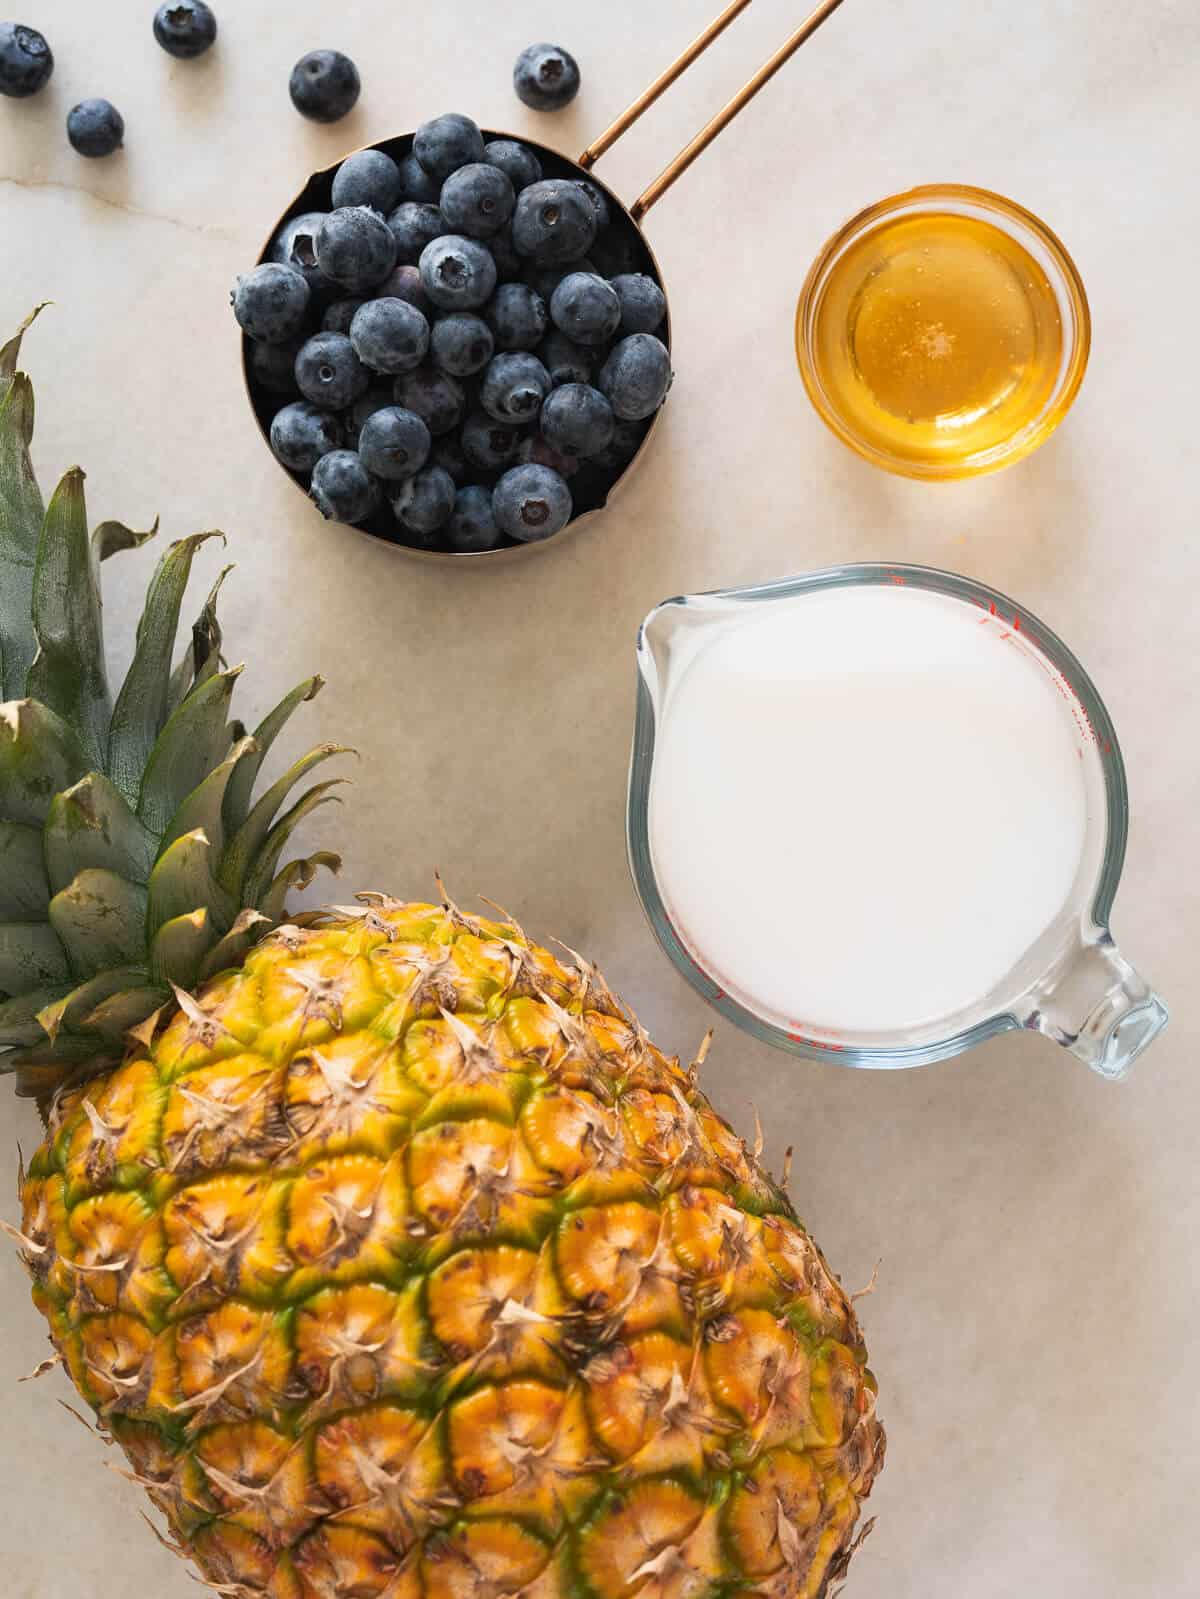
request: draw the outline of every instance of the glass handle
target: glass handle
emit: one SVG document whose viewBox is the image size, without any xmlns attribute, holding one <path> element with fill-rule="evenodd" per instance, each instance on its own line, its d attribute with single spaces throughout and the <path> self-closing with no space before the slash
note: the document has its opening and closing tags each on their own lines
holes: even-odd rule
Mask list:
<svg viewBox="0 0 1200 1599">
<path fill-rule="evenodd" d="M 1120 952 L 1107 929 L 1094 929 L 1032 989 L 1017 1016 L 1022 1026 L 1042 1033 L 1067 1049 L 1108 1080 L 1122 1079 L 1135 1059 L 1166 1026 L 1170 1015 L 1163 1003 Z"/>
</svg>

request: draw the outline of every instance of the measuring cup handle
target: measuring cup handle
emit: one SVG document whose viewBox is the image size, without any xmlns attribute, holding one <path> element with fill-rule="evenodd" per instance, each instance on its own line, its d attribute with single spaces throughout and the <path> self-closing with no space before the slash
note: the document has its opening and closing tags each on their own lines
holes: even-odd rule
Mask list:
<svg viewBox="0 0 1200 1599">
<path fill-rule="evenodd" d="M 1114 1081 L 1124 1076 L 1135 1059 L 1166 1026 L 1170 1015 L 1165 1005 L 1119 951 L 1108 929 L 1094 929 L 1028 994 L 1025 1007 L 1017 1018 L 1024 1027 L 1043 1033 L 1067 1049 L 1103 1077 Z"/>
</svg>

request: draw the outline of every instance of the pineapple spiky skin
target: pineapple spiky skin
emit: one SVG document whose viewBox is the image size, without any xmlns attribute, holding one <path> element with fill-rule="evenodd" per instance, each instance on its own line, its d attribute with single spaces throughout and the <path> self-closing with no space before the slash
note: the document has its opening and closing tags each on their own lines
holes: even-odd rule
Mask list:
<svg viewBox="0 0 1200 1599">
<path fill-rule="evenodd" d="M 842 1572 L 885 1445 L 855 1310 L 778 1187 L 711 1107 L 691 1072 L 660 1053 L 587 963 L 566 966 L 507 922 L 366 895 L 364 904 L 280 927 L 136 1045 L 114 1074 L 62 1094 L 23 1184 L 24 1253 L 54 1345 L 77 1387 L 168 1520 L 175 1543 L 225 1599 L 725 1599 L 820 1599 Z"/>
</svg>

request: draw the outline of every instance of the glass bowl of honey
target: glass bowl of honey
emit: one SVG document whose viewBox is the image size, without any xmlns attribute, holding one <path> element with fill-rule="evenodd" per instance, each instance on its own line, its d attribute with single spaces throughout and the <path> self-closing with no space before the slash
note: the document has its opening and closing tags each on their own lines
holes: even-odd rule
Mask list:
<svg viewBox="0 0 1200 1599">
<path fill-rule="evenodd" d="M 927 480 L 961 479 L 998 469 L 1029 454 L 1049 436 L 1067 412 L 1084 377 L 1090 345 L 1090 319 L 1084 286 L 1069 253 L 1051 229 L 1025 208 L 991 191 L 960 185 L 929 185 L 885 199 L 857 214 L 828 241 L 812 267 L 800 295 L 796 318 L 796 352 L 808 395 L 825 423 L 860 456 L 894 473 Z"/>
</svg>

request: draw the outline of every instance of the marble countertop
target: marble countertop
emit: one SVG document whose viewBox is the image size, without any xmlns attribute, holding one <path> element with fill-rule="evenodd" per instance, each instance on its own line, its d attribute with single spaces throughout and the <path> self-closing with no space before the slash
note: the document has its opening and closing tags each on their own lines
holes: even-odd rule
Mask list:
<svg viewBox="0 0 1200 1599">
<path fill-rule="evenodd" d="M 1063 636 L 1088 666 L 1113 712 L 1129 766 L 1133 825 L 1114 929 L 1174 1008 L 1173 1025 L 1122 1086 L 1107 1086 L 1042 1038 L 1011 1034 L 962 1059 L 912 1073 L 868 1075 L 795 1061 L 720 1027 L 706 1087 L 746 1134 L 760 1110 L 773 1163 L 794 1143 L 796 1203 L 849 1286 L 880 1278 L 862 1312 L 891 1441 L 871 1508 L 879 1523 L 849 1578 L 853 1599 L 1187 1598 L 1196 1586 L 1190 1518 L 1200 1466 L 1197 1384 L 1197 949 L 1198 667 L 1194 285 L 1200 242 L 1195 183 L 1200 12 L 1175 0 L 849 1 L 648 220 L 672 296 L 678 380 L 653 451 L 607 515 L 536 559 L 486 571 L 431 568 L 318 518 L 268 461 L 244 401 L 225 289 L 308 171 L 451 107 L 577 153 L 705 23 L 717 0 L 555 0 L 499 9 L 480 0 L 425 7 L 228 4 L 218 49 L 197 64 L 171 62 L 150 41 L 151 0 L 31 0 L 24 17 L 49 35 L 59 63 L 50 90 L 32 102 L 0 101 L 0 322 L 7 330 L 39 299 L 55 300 L 26 343 L 39 403 L 35 459 L 46 484 L 77 459 L 88 468 L 91 517 L 161 518 L 169 537 L 220 525 L 238 568 L 224 591 L 230 657 L 251 659 L 239 696 L 246 720 L 315 668 L 330 680 L 295 736 L 346 741 L 362 751 L 353 791 L 334 821 L 347 862 L 342 885 L 424 894 L 438 866 L 460 899 L 481 891 L 600 962 L 665 1048 L 689 1051 L 711 1016 L 657 951 L 624 864 L 623 811 L 637 621 L 665 594 L 764 579 L 841 560 L 882 559 L 951 566 L 1014 594 Z M 859 461 L 828 434 L 806 403 L 790 346 L 794 298 L 817 247 L 844 217 L 887 192 L 935 179 L 977 183 L 1017 197 L 1058 230 L 1082 268 L 1095 319 L 1092 366 L 1071 418 L 1040 453 L 1007 473 L 947 488 L 891 479 Z M 103 1448 L 53 1401 L 71 1397 L 62 1374 L 17 1387 L 46 1347 L 17 1261 L 0 1254 L 0 1567 L 7 1599 L 183 1598 L 195 1588 L 137 1518 L 141 1492 L 102 1467 Z M 631 198 L 780 41 L 795 9 L 761 0 L 604 162 L 604 176 Z M 344 48 L 364 67 L 365 93 L 352 118 L 327 130 L 300 121 L 286 99 L 289 67 L 307 48 Z M 518 49 L 539 36 L 561 39 L 582 61 L 585 89 L 570 111 L 541 119 L 514 101 L 508 71 Z M 111 97 L 127 117 L 127 151 L 107 164 L 80 161 L 65 144 L 64 112 L 85 94 Z M 107 605 L 114 654 L 127 649 L 151 552 L 110 572 Z M 39 1141 L 33 1110 L 9 1105 L 0 1186 L 11 1196 L 17 1153 Z M 197 589 L 223 559 L 206 551 Z"/>
</svg>

